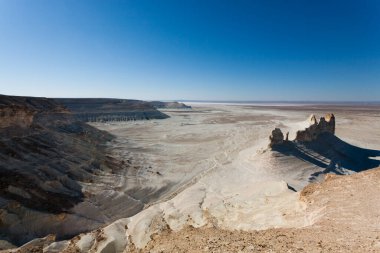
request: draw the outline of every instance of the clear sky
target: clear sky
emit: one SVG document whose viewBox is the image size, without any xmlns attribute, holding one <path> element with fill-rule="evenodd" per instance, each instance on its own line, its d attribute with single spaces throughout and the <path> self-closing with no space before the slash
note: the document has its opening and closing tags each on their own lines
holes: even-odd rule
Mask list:
<svg viewBox="0 0 380 253">
<path fill-rule="evenodd" d="M 154 0 L 149 1 L 85 0 L 0 0 L 0 94 L 58 97 L 107 97 L 169 100 L 173 99 L 204 100 L 279 100 L 380 101 L 380 0 L 297 0 L 228 1 Z"/>
</svg>

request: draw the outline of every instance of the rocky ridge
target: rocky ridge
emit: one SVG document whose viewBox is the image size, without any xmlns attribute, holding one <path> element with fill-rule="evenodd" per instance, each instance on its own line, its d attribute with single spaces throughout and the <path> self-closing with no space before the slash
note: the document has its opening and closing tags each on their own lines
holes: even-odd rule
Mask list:
<svg viewBox="0 0 380 253">
<path fill-rule="evenodd" d="M 82 190 L 81 182 L 91 182 L 99 171 L 112 170 L 115 166 L 116 161 L 106 155 L 103 144 L 113 138 L 110 134 L 96 129 L 84 123 L 76 121 L 64 107 L 50 99 L 41 98 L 4 96 L 0 95 L 0 222 L 0 238 L 16 244 L 23 243 L 33 238 L 43 236 L 53 231 L 60 237 L 75 234 L 88 228 L 76 228 L 77 231 L 70 231 L 61 220 L 66 219 L 80 221 L 70 214 L 70 209 L 86 198 Z M 54 221 L 44 224 L 43 220 L 50 218 Z M 36 224 L 33 222 L 41 222 L 40 226 Z"/>
<path fill-rule="evenodd" d="M 8 96 L 0 95 L 0 249 L 23 244 L 35 238 L 43 237 L 53 233 L 58 241 L 91 230 L 120 218 L 133 215 L 142 210 L 146 204 L 156 200 L 167 188 L 158 191 L 152 190 L 151 185 L 146 185 L 137 179 L 138 165 L 125 153 L 121 156 L 110 151 L 107 145 L 114 140 L 114 136 L 82 122 L 94 120 L 111 121 L 163 118 L 169 117 L 154 108 L 148 103 L 142 101 L 128 100 L 92 99 L 70 99 L 64 101 L 72 103 L 68 110 L 60 99 Z M 74 110 L 73 114 L 69 109 Z"/>
<path fill-rule="evenodd" d="M 150 102 L 143 101 L 139 100 L 119 99 L 95 98 L 60 98 L 54 100 L 68 108 L 76 119 L 86 122 L 97 122 L 120 121 L 148 120 L 151 119 L 164 119 L 169 117 L 169 116 L 157 110 L 155 106 Z M 164 104 L 164 102 L 159 102 Z"/>
</svg>

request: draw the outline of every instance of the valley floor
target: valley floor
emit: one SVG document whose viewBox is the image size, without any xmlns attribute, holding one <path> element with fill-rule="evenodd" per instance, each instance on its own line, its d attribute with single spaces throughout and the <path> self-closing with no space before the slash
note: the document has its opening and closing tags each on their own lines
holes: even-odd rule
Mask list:
<svg viewBox="0 0 380 253">
<path fill-rule="evenodd" d="M 43 245 L 46 252 L 253 252 L 348 252 L 380 252 L 380 202 L 378 197 L 380 193 L 380 169 L 374 169 L 380 165 L 380 112 L 378 107 L 364 106 L 279 106 L 215 105 L 194 105 L 192 110 L 165 110 L 170 118 L 163 120 L 124 122 L 94 123 L 92 125 L 117 137 L 107 145 L 107 153 L 129 165 L 128 170 L 111 178 L 103 184 L 108 190 L 104 190 L 95 184 L 84 185 L 84 191 L 94 188 L 103 198 L 98 199 L 99 205 L 107 207 L 102 213 L 122 218 L 91 232 L 79 235 L 70 240 Z M 280 127 L 285 134 L 288 130 L 290 139 L 295 137 L 296 131 L 305 127 L 305 121 L 310 114 L 316 114 L 318 119 L 331 111 L 336 116 L 336 135 L 339 146 L 332 148 L 327 145 L 324 149 L 335 151 L 328 154 L 305 151 L 306 157 L 268 149 L 269 135 L 275 127 Z M 330 164 L 342 164 L 342 171 L 349 176 L 330 176 L 324 181 L 325 173 L 333 169 Z M 138 203 L 142 211 L 135 214 L 129 210 L 125 199 Z M 341 159 L 343 163 L 337 163 L 336 159 Z"/>
</svg>

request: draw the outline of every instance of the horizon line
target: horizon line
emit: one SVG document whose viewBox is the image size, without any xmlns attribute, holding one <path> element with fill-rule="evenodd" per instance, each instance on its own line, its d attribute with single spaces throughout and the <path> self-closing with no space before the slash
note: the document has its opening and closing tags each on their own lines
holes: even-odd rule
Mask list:
<svg viewBox="0 0 380 253">
<path fill-rule="evenodd" d="M 18 95 L 14 95 L 0 94 L 4 96 L 27 97 L 45 98 L 52 99 L 108 99 L 131 100 L 136 100 L 152 102 L 150 101 L 175 102 L 173 101 L 181 102 L 196 102 L 219 103 L 303 103 L 307 104 L 314 103 L 336 103 L 340 104 L 349 103 L 380 103 L 380 100 L 367 100 L 369 101 L 363 100 L 256 100 L 242 100 L 230 99 L 232 100 L 226 99 L 150 99 L 132 98 L 110 97 L 100 97 L 96 96 L 92 97 L 56 97 L 38 96 Z"/>
</svg>

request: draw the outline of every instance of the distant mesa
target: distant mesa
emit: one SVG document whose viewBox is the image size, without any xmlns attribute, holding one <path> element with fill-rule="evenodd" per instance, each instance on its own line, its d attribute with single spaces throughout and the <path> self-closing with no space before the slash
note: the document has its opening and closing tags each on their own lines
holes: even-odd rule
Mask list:
<svg viewBox="0 0 380 253">
<path fill-rule="evenodd" d="M 148 120 L 153 119 L 162 119 L 169 118 L 169 116 L 158 110 L 156 108 L 151 102 L 141 101 L 142 100 L 119 99 L 97 98 L 60 98 L 55 100 L 55 101 L 67 107 L 72 113 L 76 119 L 86 122 L 99 122 L 122 121 Z"/>
<path fill-rule="evenodd" d="M 152 106 L 158 109 L 190 109 L 193 107 L 186 105 L 186 104 L 174 101 L 175 102 L 167 102 L 155 101 L 151 101 L 153 102 L 149 102 Z"/>
<path fill-rule="evenodd" d="M 156 109 L 191 109 L 191 107 L 179 102 L 168 102 L 154 101 L 150 102 L 138 100 L 124 99 L 93 98 L 59 98 L 54 100 L 69 109 L 76 119 L 86 122 L 97 122 L 130 121 L 140 120 L 161 119 L 169 118 L 168 115 Z"/>
<path fill-rule="evenodd" d="M 308 142 L 316 140 L 321 134 L 325 133 L 329 133 L 333 135 L 335 134 L 335 118 L 334 114 L 330 113 L 324 116 L 326 117 L 321 117 L 319 123 L 317 120 L 315 115 L 310 115 L 309 120 L 309 125 L 306 129 L 297 131 L 295 141 L 302 142 Z M 286 141 L 288 141 L 288 132 L 284 140 L 284 136 L 280 128 L 275 128 L 272 132 L 271 136 L 269 137 L 270 141 L 269 147 L 271 147 L 282 144 Z"/>
</svg>

